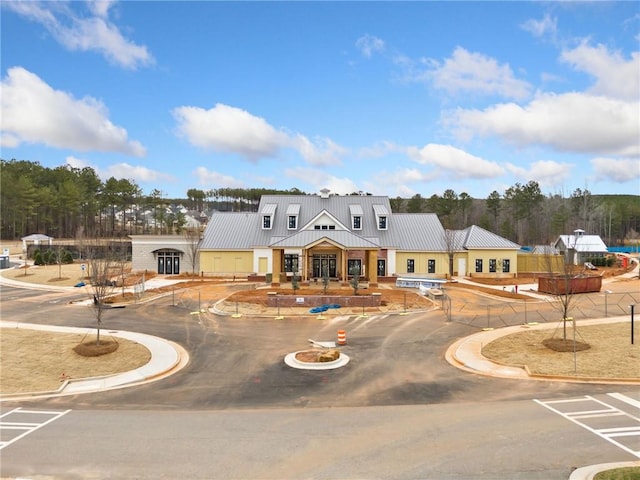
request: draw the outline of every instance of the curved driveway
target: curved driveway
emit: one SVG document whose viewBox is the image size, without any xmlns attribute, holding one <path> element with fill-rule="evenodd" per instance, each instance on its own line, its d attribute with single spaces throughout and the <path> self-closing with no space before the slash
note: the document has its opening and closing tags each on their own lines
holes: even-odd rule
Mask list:
<svg viewBox="0 0 640 480">
<path fill-rule="evenodd" d="M 444 361 L 445 350 L 457 338 L 478 331 L 470 326 L 446 322 L 439 311 L 407 315 L 334 318 L 330 320 L 219 317 L 209 313 L 194 315 L 185 309 L 153 303 L 106 312 L 104 328 L 137 331 L 175 341 L 187 349 L 192 360 L 184 369 L 167 379 L 133 388 L 15 404 L 28 409 L 74 410 L 61 419 L 3 451 L 2 476 L 57 475 L 61 478 L 100 478 L 100 472 L 111 471 L 114 478 L 466 478 L 519 478 L 534 479 L 567 478 L 573 467 L 593 463 L 633 460 L 632 456 L 531 402 L 536 398 L 606 397 L 612 386 L 488 378 L 463 372 Z M 15 321 L 91 327 L 94 320 L 88 308 L 67 303 L 71 297 L 2 287 L 3 318 Z M 334 341 L 338 329 L 346 330 L 348 343 L 344 350 L 352 360 L 343 368 L 327 371 L 305 371 L 288 368 L 282 360 L 286 354 L 308 346 L 308 340 Z M 635 387 L 616 387 L 616 391 L 635 393 Z M 64 443 L 64 454 L 55 448 Z M 30 452 L 41 452 L 36 460 Z"/>
</svg>

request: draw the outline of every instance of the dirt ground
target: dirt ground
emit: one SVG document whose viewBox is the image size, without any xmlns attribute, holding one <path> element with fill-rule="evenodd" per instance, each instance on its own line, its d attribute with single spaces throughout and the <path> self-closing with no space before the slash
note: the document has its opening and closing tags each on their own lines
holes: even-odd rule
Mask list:
<svg viewBox="0 0 640 480">
<path fill-rule="evenodd" d="M 114 352 L 97 357 L 84 357 L 74 352 L 73 348 L 79 344 L 96 338 L 92 335 L 88 337 L 78 334 L 66 334 L 37 331 L 29 329 L 1 328 L 0 333 L 1 337 L 0 362 L 3 366 L 0 370 L 0 385 L 2 394 L 51 391 L 60 388 L 64 379 L 74 379 L 105 375 L 133 370 L 142 366 L 149 362 L 151 354 L 147 348 L 137 343 L 124 339 L 117 339 L 118 349 Z M 103 341 L 115 340 L 110 335 L 102 333 Z"/>
<path fill-rule="evenodd" d="M 80 338 L 54 334 L 44 334 L 40 332 L 15 331 L 3 327 L 1 334 L 1 362 L 0 393 L 48 390 L 59 386 L 61 373 L 77 378 L 117 373 L 134 369 L 148 362 L 150 353 L 138 344 L 128 345 L 123 341 L 117 351 L 102 357 L 86 358 L 73 353 L 72 348 L 80 342 Z M 580 353 L 575 363 L 573 353 L 558 353 L 541 346 L 542 339 L 531 331 L 510 335 L 485 346 L 484 354 L 497 362 L 510 365 L 527 365 L 532 372 L 554 375 L 627 378 L 639 380 L 638 361 L 640 357 L 640 346 L 623 346 L 627 325 L 608 327 L 579 327 L 579 334 L 592 348 Z M 237 309 L 246 314 L 276 315 L 277 310 L 266 306 L 268 293 L 276 291 L 281 295 L 316 295 L 322 293 L 322 287 L 311 286 L 294 291 L 291 285 L 283 285 L 278 290 L 263 284 L 255 287 L 244 282 L 225 283 L 220 280 L 204 281 L 195 278 L 174 286 L 145 292 L 150 297 L 179 288 L 187 295 L 205 298 L 227 298 L 217 306 L 229 313 Z M 55 265 L 8 270 L 2 275 L 25 282 L 65 286 L 72 286 L 82 279 L 82 268 L 77 264 L 59 266 Z M 362 295 L 378 293 L 382 296 L 378 313 L 409 311 L 436 308 L 437 304 L 422 296 L 404 289 L 396 289 L 391 285 L 381 284 L 378 288 L 362 289 L 358 293 Z M 528 299 L 526 295 L 479 286 L 465 287 L 488 292 L 497 297 Z M 339 287 L 336 283 L 326 293 L 350 295 L 354 292 L 351 287 Z M 48 357 L 39 348 L 54 345 L 57 358 Z M 334 314 L 361 314 L 362 308 L 345 309 Z M 523 283 L 535 283 L 534 279 L 519 279 Z M 124 297 L 114 301 L 128 301 L 132 298 Z M 303 313 L 308 315 L 308 309 L 303 307 Z M 43 375 L 33 375 L 37 371 Z"/>
</svg>

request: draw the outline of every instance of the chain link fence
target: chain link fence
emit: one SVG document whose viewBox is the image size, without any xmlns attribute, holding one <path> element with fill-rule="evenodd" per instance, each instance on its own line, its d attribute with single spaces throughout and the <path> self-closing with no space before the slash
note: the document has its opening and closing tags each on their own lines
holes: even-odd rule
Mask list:
<svg viewBox="0 0 640 480">
<path fill-rule="evenodd" d="M 442 299 L 442 308 L 448 320 L 481 328 L 494 328 L 532 323 L 538 323 L 557 322 L 562 320 L 563 313 L 562 301 L 558 298 L 550 297 L 546 300 L 532 301 L 509 300 L 500 301 L 487 297 L 478 297 L 478 301 L 469 301 L 468 296 L 463 296 L 454 289 L 448 289 Z M 575 294 L 570 300 L 568 315 L 575 320 L 630 315 L 630 306 L 640 303 L 640 292 L 620 292 L 616 293 L 603 291 L 597 294 Z"/>
</svg>

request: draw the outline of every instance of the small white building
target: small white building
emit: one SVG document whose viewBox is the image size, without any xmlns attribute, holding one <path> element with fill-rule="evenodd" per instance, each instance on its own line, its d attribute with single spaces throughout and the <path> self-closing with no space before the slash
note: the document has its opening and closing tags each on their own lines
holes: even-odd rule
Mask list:
<svg viewBox="0 0 640 480">
<path fill-rule="evenodd" d="M 130 235 L 132 246 L 132 271 L 142 271 L 146 270 L 155 272 L 160 275 L 178 275 L 182 273 L 187 274 L 193 272 L 198 273 L 198 256 L 197 251 L 199 244 L 199 238 L 182 235 Z"/>
<path fill-rule="evenodd" d="M 583 229 L 577 229 L 570 235 L 560 235 L 553 246 L 564 256 L 567 263 L 577 265 L 581 265 L 593 258 L 600 257 L 604 257 L 608 252 L 607 247 L 599 235 L 587 235 Z"/>
</svg>

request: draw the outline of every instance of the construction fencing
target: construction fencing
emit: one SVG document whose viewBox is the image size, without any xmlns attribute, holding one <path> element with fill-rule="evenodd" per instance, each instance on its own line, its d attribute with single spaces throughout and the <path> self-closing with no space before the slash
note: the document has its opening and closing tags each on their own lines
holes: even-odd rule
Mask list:
<svg viewBox="0 0 640 480">
<path fill-rule="evenodd" d="M 481 328 L 495 328 L 533 323 L 544 323 L 561 321 L 563 317 L 563 308 L 560 299 L 551 297 L 547 300 L 533 301 L 506 300 L 502 301 L 478 296 L 478 302 L 469 302 L 468 297 L 463 300 L 457 297 L 455 289 L 448 289 L 442 297 L 442 307 L 448 321 L 461 323 Z M 577 294 L 572 296 L 569 303 L 568 315 L 576 320 L 630 315 L 630 306 L 640 303 L 640 291 L 615 293 L 603 292 L 596 294 Z"/>
</svg>

